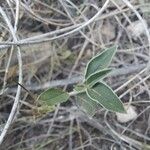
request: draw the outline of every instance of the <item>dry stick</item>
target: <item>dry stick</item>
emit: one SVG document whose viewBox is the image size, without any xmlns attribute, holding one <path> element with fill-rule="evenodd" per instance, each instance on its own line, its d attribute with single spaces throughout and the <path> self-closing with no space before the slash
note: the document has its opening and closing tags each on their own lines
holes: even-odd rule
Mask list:
<svg viewBox="0 0 150 150">
<path fill-rule="evenodd" d="M 116 120 L 114 123 L 115 124 L 117 128 L 121 128 L 121 129 L 126 131 L 127 133 L 128 131 L 128 135 L 130 133 L 137 136 L 138 137 L 139 137 L 145 140 L 150 141 L 150 138 L 147 136 L 146 135 L 149 135 L 145 133 L 145 136 L 144 134 L 140 133 L 137 131 L 133 130 L 129 128 L 125 128 L 127 127 L 123 125 L 118 123 Z"/>
<path fill-rule="evenodd" d="M 58 104 L 55 110 L 52 121 L 48 129 L 47 134 L 48 135 L 51 133 L 52 129 L 53 126 L 57 115 L 59 110 L 60 104 Z"/>
<path fill-rule="evenodd" d="M 143 70 L 141 71 L 133 77 L 126 82 L 118 88 L 114 91 L 117 92 L 128 85 L 130 82 L 137 78 L 140 74 L 144 73 L 147 69 L 147 67 L 143 68 L 145 69 L 141 69 Z"/>
<path fill-rule="evenodd" d="M 17 91 L 13 106 L 12 107 L 10 114 L 6 123 L 0 136 L 0 145 L 1 145 L 8 130 L 14 118 L 15 114 L 16 113 L 19 102 L 19 100 L 21 92 L 21 87 L 18 85 Z M 0 8 L 0 12 L 5 21 L 8 26 L 13 37 L 13 39 L 16 43 L 18 41 L 16 35 L 15 35 L 16 33 L 13 28 L 12 25 L 9 20 L 6 14 L 3 10 L 1 6 Z M 19 76 L 18 83 L 22 84 L 22 61 L 20 48 L 17 45 L 18 52 L 17 50 L 17 54 L 19 69 Z M 18 5 L 15 6 L 18 7 L 20 6 Z M 15 10 L 18 10 L 20 9 L 18 8 Z M 16 13 L 19 13 L 19 11 L 18 12 L 16 11 Z M 19 4 L 19 0 L 18 0 L 18 2 Z"/>
<path fill-rule="evenodd" d="M 10 53 L 6 67 L 5 72 L 4 78 L 3 81 L 4 79 L 3 86 L 1 94 L 3 94 L 4 91 L 6 86 L 7 82 L 8 71 L 10 66 L 11 61 L 14 49 L 14 47 L 11 47 Z M 11 11 L 13 15 L 13 17 L 15 17 L 14 12 L 12 8 L 12 6 L 10 2 L 8 1 L 10 0 L 7 0 L 7 2 L 9 6 L 11 9 Z M 19 8 L 19 3 L 17 3 L 16 11 L 16 15 L 17 17 L 16 18 L 20 17 L 18 16 L 19 12 L 17 11 L 19 11 L 18 6 Z M 16 32 L 18 21 L 18 19 L 16 19 L 14 29 L 15 33 Z"/>
<path fill-rule="evenodd" d="M 29 12 L 29 16 L 30 14 L 34 17 L 33 18 L 37 20 L 45 23 L 45 24 L 49 24 L 63 26 L 67 26 L 71 24 L 69 23 L 63 24 L 59 23 L 59 25 L 56 21 L 56 23 L 49 20 L 51 19 L 47 20 L 49 19 L 44 19 L 44 18 L 34 13 L 34 11 L 23 3 L 21 1 L 21 5 L 24 9 L 25 7 L 25 11 Z"/>
<path fill-rule="evenodd" d="M 31 37 L 21 40 L 17 42 L 0 42 L 0 50 L 4 50 L 6 48 L 10 47 L 12 45 L 23 45 L 34 44 L 38 44 L 44 42 L 50 41 L 54 39 L 49 38 L 45 39 L 42 38 L 45 38 L 49 36 L 53 36 L 51 35 L 55 36 L 56 34 L 60 34 L 65 32 L 69 32 L 69 31 L 79 27 L 80 26 L 84 24 L 85 23 L 80 23 L 76 25 L 74 25 L 67 27 L 54 31 L 50 32 L 40 35 Z M 100 18 L 97 18 L 93 21 L 96 21 L 104 19 L 108 17 L 109 17 L 119 14 L 123 12 L 125 12 L 129 10 L 129 8 L 126 8 L 126 9 L 119 11 L 118 10 L 111 13 L 102 15 Z M 141 7 L 139 6 L 141 5 L 135 7 L 136 9 Z M 36 40 L 38 41 L 33 41 Z"/>
<path fill-rule="evenodd" d="M 149 45 L 150 45 L 150 33 L 145 22 L 144 21 L 142 17 L 139 13 L 128 0 L 121 0 L 136 14 L 136 15 L 141 22 L 145 30 L 145 32 L 147 36 Z M 149 59 L 148 66 L 149 68 L 150 66 L 150 61 Z M 150 49 L 149 51 L 149 56 L 150 54 Z"/>
<path fill-rule="evenodd" d="M 25 87 L 25 86 L 15 81 L 14 82 L 23 88 L 29 95 L 32 99 L 36 101 L 37 97 L 36 95 L 32 93 L 26 88 Z"/>
<path fill-rule="evenodd" d="M 49 32 L 36 36 L 31 37 L 21 40 L 17 43 L 13 42 L 7 42 L 3 43 L 5 42 L 0 42 L 0 45 L 4 45 L 5 46 L 1 46 L 0 49 L 7 48 L 8 44 L 9 46 L 12 45 L 19 45 L 34 44 L 44 42 L 44 40 L 39 41 L 41 42 L 33 41 L 36 40 L 46 38 L 46 37 L 54 35 L 53 36 L 57 35 L 55 34 L 60 34 L 65 32 L 69 32 L 69 31 L 74 29 L 78 27 L 82 24 L 84 23 L 82 23 L 80 24 L 74 25 L 64 28 L 54 31 Z"/>
<path fill-rule="evenodd" d="M 123 13 L 123 15 L 129 23 L 131 26 L 132 24 L 132 22 L 128 16 L 123 12 L 122 15 Z M 113 0 L 111 0 L 114 5 L 121 11 L 121 9 L 119 5 Z M 125 30 L 128 36 L 131 43 L 132 43 L 132 40 L 131 40 L 129 35 L 127 31 L 128 30 Z M 140 40 L 142 44 L 144 44 L 142 38 L 140 37 L 138 37 Z M 143 20 L 143 19 L 142 18 L 142 20 Z"/>
<path fill-rule="evenodd" d="M 137 136 L 148 141 L 150 141 L 150 137 L 148 137 L 148 134 L 145 134 L 145 135 L 137 131 L 132 129 L 133 128 L 129 129 L 131 128 L 126 128 L 126 126 L 123 126 L 125 125 L 118 123 L 115 119 L 115 122 L 114 123 L 117 128 L 115 129 L 121 128 L 121 129 L 126 131 L 126 133 L 127 131 L 129 135 L 129 131 L 132 135 L 132 133 Z M 146 135 L 147 135 L 147 136 L 146 137 Z"/>
<path fill-rule="evenodd" d="M 20 4 L 19 0 L 15 0 L 16 4 L 16 8 L 15 21 L 14 28 L 15 34 L 17 32 L 17 28 L 19 19 L 19 4 Z"/>
<path fill-rule="evenodd" d="M 74 33 L 79 31 L 85 27 L 87 26 L 94 21 L 95 21 L 96 18 L 104 12 L 107 7 L 110 0 L 107 0 L 104 4 L 102 8 L 100 8 L 98 12 L 90 19 L 84 23 L 79 24 L 76 28 L 68 32 L 61 35 L 55 36 L 49 39 L 43 39 L 43 40 L 39 39 L 39 38 L 41 38 L 41 36 L 37 36 L 39 37 L 37 38 L 40 40 L 34 41 L 26 41 L 22 40 L 18 42 L 19 41 L 15 42 L 12 42 L 0 43 L 0 45 L 15 45 L 30 44 L 43 42 L 50 41 L 62 38 L 63 37 L 65 37 L 71 34 L 75 34 Z"/>
<path fill-rule="evenodd" d="M 123 0 L 123 1 L 128 7 L 132 9 L 132 10 L 137 16 L 142 23 L 145 30 L 146 34 L 148 38 L 149 46 L 150 44 L 150 34 L 148 30 L 146 25 L 141 16 L 135 9 L 131 4 L 131 2 L 130 4 L 127 0 Z M 114 91 L 118 91 L 126 86 L 132 81 L 135 79 L 137 78 L 135 77 L 139 77 L 138 76 L 146 71 L 147 71 L 147 70 L 149 66 L 150 60 L 147 67 L 146 67 L 135 76 L 133 77 L 121 86 L 117 89 Z"/>
<path fill-rule="evenodd" d="M 59 0 L 62 5 L 64 8 L 64 9 L 66 12 L 68 16 L 75 26 L 77 24 L 75 20 L 74 22 L 74 20 L 67 9 L 65 5 L 64 5 L 62 0 Z M 82 16 L 86 23 L 87 20 L 88 22 L 88 20 L 82 13 L 75 4 L 70 1 L 71 0 L 65 0 L 74 7 Z M 98 44 L 91 40 L 84 32 L 80 30 L 81 31 L 79 31 L 84 38 L 88 41 L 94 45 L 98 46 Z M 90 26 L 86 26 L 89 28 L 89 29 L 91 33 L 91 29 Z"/>
<path fill-rule="evenodd" d="M 13 19 L 15 19 L 15 15 L 13 7 L 12 2 L 9 1 L 11 0 L 6 0 L 9 8 L 11 12 Z"/>
<path fill-rule="evenodd" d="M 11 47 L 10 53 L 9 56 L 5 70 L 5 73 L 3 81 L 2 89 L 0 93 L 1 96 L 4 92 L 6 87 L 8 74 L 11 61 L 14 49 L 14 47 Z"/>
<path fill-rule="evenodd" d="M 78 57 L 75 62 L 74 66 L 72 68 L 68 77 L 68 79 L 71 77 L 72 73 L 75 69 L 76 68 L 79 61 L 83 54 L 85 50 L 85 48 L 88 44 L 90 42 L 94 45 L 98 45 L 93 41 L 92 42 L 90 38 L 89 40 L 89 36 L 88 38 L 82 31 L 80 31 L 83 36 L 84 36 L 87 41 L 85 41 L 85 42 L 78 56 Z M 83 17 L 85 21 L 89 21 L 87 19 L 78 8 L 76 5 L 69 0 L 65 0 L 74 7 Z M 69 13 L 67 9 L 64 5 L 62 0 L 59 0 L 63 6 L 66 11 L 66 12 L 73 23 L 76 24 L 76 23 L 73 19 Z M 91 30 L 91 28 L 89 27 L 90 32 Z M 65 90 L 67 85 L 64 87 Z"/>
<path fill-rule="evenodd" d="M 85 23 L 78 23 L 80 24 L 69 26 L 70 27 L 65 27 L 65 28 L 50 32 L 40 35 L 31 37 L 21 40 L 17 42 L 0 42 L 0 46 L 1 44 L 0 49 L 2 50 L 6 48 L 10 47 L 10 45 L 23 45 L 34 44 L 38 44 L 44 42 L 50 41 L 54 39 L 49 38 L 51 39 L 44 39 L 42 38 L 46 38 L 46 37 L 54 35 L 59 34 L 66 32 L 67 32 L 72 29 L 74 29 L 84 24 Z M 99 18 L 95 19 L 95 21 L 101 20 L 106 18 L 109 17 L 119 14 L 123 12 L 125 12 L 129 10 L 129 8 L 126 8 L 126 9 L 119 11 L 115 11 L 110 14 L 109 12 L 109 14 L 105 14 Z M 135 7 L 136 9 L 141 7 L 139 6 L 141 5 Z M 33 41 L 36 40 L 38 41 Z"/>
<path fill-rule="evenodd" d="M 150 78 L 150 74 L 138 82 L 130 88 L 124 92 L 124 93 L 119 96 L 119 98 L 121 98 L 125 96 L 127 94 L 132 90 L 142 83 L 149 79 Z M 139 75 L 138 73 L 136 76 L 136 79 Z"/>
<path fill-rule="evenodd" d="M 146 24 L 143 19 L 141 15 L 139 13 L 128 0 L 121 0 L 136 14 L 136 15 L 143 25 L 143 26 L 145 30 L 145 32 L 147 36 L 149 44 L 150 46 L 150 34 Z"/>
<path fill-rule="evenodd" d="M 73 136 L 72 135 L 73 131 L 72 128 L 73 130 L 74 119 L 72 119 L 70 120 L 69 133 L 69 141 L 68 139 L 69 145 L 69 150 L 72 150 L 73 148 L 73 142 L 72 139 L 73 141 Z"/>
<path fill-rule="evenodd" d="M 27 86 L 25 87 L 29 90 L 35 91 L 40 90 L 45 90 L 45 89 L 54 87 L 63 86 L 71 84 L 79 83 L 79 82 L 83 81 L 84 77 L 82 76 L 74 76 L 69 79 L 55 80 L 48 82 L 45 83 L 41 85 L 37 86 L 38 85 L 31 86 Z M 130 74 L 141 70 L 146 67 L 146 64 L 139 64 L 141 65 L 131 66 L 128 67 L 128 68 L 115 69 L 108 75 L 112 77 L 118 76 Z M 11 88 L 7 90 L 8 93 L 15 92 L 16 92 L 16 88 Z"/>
<path fill-rule="evenodd" d="M 63 12 L 59 10 L 56 8 L 54 8 L 54 7 L 44 3 L 45 2 L 41 2 L 40 0 L 35 0 L 36 2 L 44 6 L 45 6 L 51 10 L 52 10 L 58 13 L 59 14 L 63 15 L 63 16 L 67 17 L 67 15 Z"/>
<path fill-rule="evenodd" d="M 121 134 L 115 131 L 108 122 L 107 119 L 108 121 L 107 117 L 108 111 L 106 111 L 105 114 L 104 119 L 107 126 L 110 130 L 117 138 L 122 140 L 122 141 L 126 142 L 130 145 L 132 145 L 137 148 L 141 148 L 139 149 L 143 148 L 144 144 L 141 142 L 137 140 L 135 140 L 129 137 L 124 135 L 121 133 Z M 145 148 L 150 148 L 150 146 L 149 145 L 145 145 Z"/>
<path fill-rule="evenodd" d="M 84 148 L 83 143 L 83 138 L 81 133 L 80 124 L 78 118 L 76 118 L 77 125 L 77 129 L 79 136 L 79 140 L 81 148 L 81 150 L 85 150 L 84 149 L 83 146 Z"/>
<path fill-rule="evenodd" d="M 132 38 L 130 34 L 128 32 L 126 28 L 122 23 L 121 20 L 117 19 L 120 17 L 115 16 L 115 18 L 120 26 L 122 27 L 123 30 L 124 28 L 125 33 L 126 31 L 127 37 L 128 37 L 131 44 L 132 48 L 134 48 Z M 129 17 L 127 16 L 125 12 L 122 12 L 122 14 L 128 23 L 130 24 L 133 22 L 131 22 Z M 122 10 L 118 4 L 117 6 L 117 2 L 116 4 L 113 0 L 111 0 L 114 5 L 121 11 L 122 11 Z M 125 23 L 125 22 L 124 21 L 124 23 Z"/>
<path fill-rule="evenodd" d="M 78 63 L 82 56 L 85 50 L 85 49 L 89 42 L 87 41 L 85 41 L 82 48 L 81 49 L 81 50 L 72 68 L 68 76 L 68 81 L 71 77 L 73 72 L 76 68 L 78 64 Z M 65 85 L 64 89 L 66 89 L 67 85 Z"/>
<path fill-rule="evenodd" d="M 147 93 L 149 96 L 150 99 L 150 94 L 148 82 L 147 84 L 146 81 L 147 80 L 150 78 L 150 74 L 148 75 L 144 78 L 143 78 L 140 76 L 138 77 L 141 82 L 142 80 L 142 82 L 144 86 L 146 92 L 147 90 Z M 137 92 L 136 96 L 138 94 Z M 149 76 L 149 77 L 148 78 L 148 76 Z M 147 79 L 146 80 L 146 78 L 147 78 Z"/>
<path fill-rule="evenodd" d="M 121 133 L 122 136 L 126 131 L 136 120 L 138 118 L 143 114 L 150 109 L 150 106 L 148 106 L 138 114 L 136 118 L 131 121 L 124 129 Z M 143 145 L 141 145 L 146 147 L 144 148 L 149 148 L 150 150 L 150 145 L 144 145 L 144 142 L 143 144 L 142 142 Z"/>
<path fill-rule="evenodd" d="M 51 40 L 54 40 L 55 38 L 55 40 L 69 35 L 81 30 L 82 29 L 87 26 L 95 20 L 98 16 L 102 14 L 107 7 L 110 0 L 106 0 L 106 1 L 102 7 L 103 8 L 100 8 L 98 12 L 90 19 L 83 24 L 73 30 L 62 35 L 60 35 L 56 37 L 51 38 Z"/>
</svg>

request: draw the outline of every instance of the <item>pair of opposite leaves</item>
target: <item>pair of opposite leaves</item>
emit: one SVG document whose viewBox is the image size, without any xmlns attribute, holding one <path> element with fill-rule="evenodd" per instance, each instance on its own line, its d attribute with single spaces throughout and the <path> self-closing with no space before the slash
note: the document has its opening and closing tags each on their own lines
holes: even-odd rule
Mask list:
<svg viewBox="0 0 150 150">
<path fill-rule="evenodd" d="M 81 107 L 90 115 L 94 115 L 96 109 L 100 106 L 102 106 L 107 109 L 111 111 L 123 113 L 125 113 L 125 111 L 122 103 L 118 97 L 109 86 L 105 84 L 102 80 L 105 77 L 110 73 L 111 69 L 107 68 L 111 62 L 112 59 L 118 47 L 114 46 L 113 46 L 100 53 L 91 59 L 87 65 L 85 72 L 84 81 L 82 84 L 76 86 L 74 90 L 76 92 L 77 98 Z M 50 88 L 39 95 L 38 100 L 42 101 L 46 104 L 51 106 L 60 103 L 64 102 L 68 100 L 70 96 L 67 92 L 60 90 L 61 89 Z"/>
</svg>

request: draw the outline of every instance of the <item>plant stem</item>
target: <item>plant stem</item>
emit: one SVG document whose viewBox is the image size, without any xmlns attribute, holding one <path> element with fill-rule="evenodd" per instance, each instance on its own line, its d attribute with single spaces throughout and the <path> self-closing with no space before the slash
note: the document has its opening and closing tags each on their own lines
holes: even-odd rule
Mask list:
<svg viewBox="0 0 150 150">
<path fill-rule="evenodd" d="M 82 92 L 73 91 L 69 93 L 70 96 L 74 96 Z"/>
<path fill-rule="evenodd" d="M 69 96 L 74 96 L 81 93 L 85 92 L 86 89 L 79 91 L 73 91 L 67 94 L 69 94 Z"/>
</svg>

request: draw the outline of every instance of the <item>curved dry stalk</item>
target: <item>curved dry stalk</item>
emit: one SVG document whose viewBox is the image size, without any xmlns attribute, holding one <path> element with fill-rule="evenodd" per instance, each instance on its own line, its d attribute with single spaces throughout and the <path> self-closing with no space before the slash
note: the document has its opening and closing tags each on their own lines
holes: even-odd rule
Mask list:
<svg viewBox="0 0 150 150">
<path fill-rule="evenodd" d="M 113 134 L 114 135 L 119 139 L 123 141 L 128 143 L 130 145 L 135 147 L 140 150 L 141 149 L 145 146 L 145 148 L 150 148 L 150 146 L 143 143 L 139 141 L 129 137 L 125 135 L 124 136 L 122 132 L 121 134 L 117 132 L 112 128 L 107 119 L 107 117 L 108 111 L 106 111 L 104 118 L 105 122 L 107 126 Z"/>
<path fill-rule="evenodd" d="M 146 67 L 143 69 L 137 74 L 126 82 L 115 90 L 115 92 L 117 92 L 128 85 L 129 83 L 138 77 L 138 76 L 146 71 L 147 71 L 147 67 Z"/>
<path fill-rule="evenodd" d="M 74 21 L 74 20 L 69 12 L 66 7 L 63 1 L 61 0 L 59 0 L 62 5 L 64 8 L 64 9 L 66 12 L 68 16 L 73 23 L 75 25 L 76 25 L 76 21 Z M 84 38 L 88 41 L 94 45 L 98 46 L 98 45 L 95 41 L 90 39 L 84 32 L 80 30 L 81 31 L 79 31 Z M 66 1 L 73 6 L 82 16 L 86 23 L 87 20 L 88 22 L 88 20 L 82 13 L 74 3 L 73 3 L 69 0 Z M 90 31 L 90 33 L 92 33 L 91 30 L 92 31 L 89 25 L 87 26 Z"/>
<path fill-rule="evenodd" d="M 8 74 L 11 61 L 14 49 L 14 47 L 11 47 L 11 48 L 8 60 L 5 70 L 5 75 L 4 76 L 2 89 L 0 94 L 1 96 L 4 92 L 6 87 Z"/>
<path fill-rule="evenodd" d="M 46 2 L 40 2 L 39 0 L 31 1 L 32 5 L 25 4 L 29 11 L 26 13 L 28 14 L 21 19 L 27 24 L 22 27 L 22 22 L 20 22 L 21 25 L 18 30 L 18 35 L 24 37 L 24 33 L 21 33 L 22 31 L 29 32 L 31 31 L 26 30 L 26 25 L 30 27 L 26 19 L 30 18 L 31 21 L 38 20 L 43 25 L 39 25 L 47 32 L 36 36 L 31 34 L 29 38 L 17 39 L 18 40 L 0 42 L 0 49 L 20 45 L 37 44 L 41 44 L 43 49 L 45 48 L 42 42 L 47 41 L 51 44 L 56 44 L 56 52 L 62 49 L 66 49 L 66 44 L 68 47 L 70 40 L 74 39 L 72 47 L 73 53 L 79 54 L 73 65 L 72 70 L 70 65 L 65 62 L 66 68 L 60 66 L 61 70 L 54 72 L 52 79 L 56 79 L 56 80 L 49 81 L 48 73 L 50 68 L 46 67 L 42 68 L 38 66 L 49 63 L 49 57 L 53 57 L 47 55 L 47 60 L 42 62 L 44 55 L 40 56 L 41 59 L 36 59 L 36 62 L 30 63 L 27 62 L 28 68 L 24 64 L 23 69 L 31 69 L 35 67 L 39 68 L 32 78 L 29 79 L 30 74 L 25 72 L 25 79 L 32 82 L 25 82 L 25 87 L 30 90 L 38 92 L 47 88 L 54 87 L 65 86 L 69 84 L 74 84 L 82 81 L 83 77 L 79 75 L 80 73 L 77 67 L 84 66 L 85 60 L 89 54 L 83 52 L 87 49 L 87 48 L 94 52 L 98 52 L 99 47 L 106 47 L 113 44 L 119 44 L 120 49 L 119 49 L 112 65 L 118 69 L 112 71 L 107 81 L 111 84 L 113 88 L 120 87 L 116 90 L 124 90 L 119 97 L 126 95 L 127 99 L 128 97 L 127 93 L 130 93 L 130 98 L 134 97 L 133 101 L 128 101 L 127 104 L 140 105 L 140 106 L 144 103 L 148 105 L 150 103 L 148 94 L 145 100 L 141 99 L 139 102 L 140 95 L 137 96 L 138 92 L 133 88 L 137 87 L 140 91 L 139 84 L 146 94 L 149 92 L 147 79 L 150 77 L 147 71 L 147 62 L 149 61 L 149 57 L 147 54 L 149 45 L 139 46 L 144 41 L 134 41 L 133 36 L 128 36 L 126 23 L 130 23 L 133 17 L 137 16 L 129 6 L 126 7 L 117 5 L 117 1 L 111 0 L 109 2 L 114 2 L 114 6 L 107 5 L 106 9 L 106 13 L 103 13 L 86 26 L 80 29 L 80 26 L 84 25 L 86 21 L 90 21 L 91 15 L 100 11 L 99 4 L 97 1 L 86 1 L 80 5 L 71 5 L 72 1 L 68 0 L 62 1 L 62 3 L 67 4 L 66 9 L 72 8 L 75 10 L 75 14 L 69 11 L 64 13 L 59 3 L 55 1 L 57 7 L 53 9 L 46 4 Z M 90 118 L 86 119 L 87 116 L 83 115 L 75 106 L 67 107 L 66 104 L 63 110 L 61 106 L 54 112 L 49 112 L 45 119 L 45 116 L 38 118 L 35 123 L 33 129 L 32 126 L 33 120 L 26 120 L 32 117 L 31 113 L 29 118 L 21 114 L 20 118 L 16 119 L 16 124 L 20 127 L 14 128 L 8 133 L 11 135 L 15 134 L 18 130 L 22 130 L 19 135 L 13 139 L 7 149 L 17 149 L 19 146 L 28 145 L 22 148 L 29 148 L 31 142 L 35 146 L 40 145 L 37 149 L 45 148 L 49 144 L 57 144 L 53 141 L 55 136 L 58 136 L 57 141 L 64 139 L 61 137 L 66 137 L 65 140 L 70 139 L 65 143 L 67 148 L 74 149 L 89 148 L 100 149 L 101 145 L 98 144 L 101 142 L 104 149 L 105 146 L 114 149 L 116 145 L 121 147 L 123 149 L 133 149 L 129 144 L 132 144 L 137 147 L 142 143 L 133 139 L 127 139 L 130 133 L 138 137 L 144 138 L 144 142 L 148 142 L 146 130 L 144 130 L 144 133 L 138 134 L 138 131 L 133 129 L 129 122 L 128 126 L 123 128 L 119 127 L 119 130 L 118 129 L 115 120 L 114 121 L 111 113 L 107 121 L 111 126 L 112 130 L 115 124 L 116 125 L 115 132 L 119 131 L 117 134 L 110 132 L 111 130 L 105 123 L 103 119 L 104 111 L 106 110 L 100 108 L 94 118 Z M 112 26 L 118 28 L 116 29 L 118 40 L 113 39 L 113 40 L 107 42 L 103 39 L 102 35 L 103 26 L 100 26 L 103 22 L 105 26 L 105 21 L 109 22 Z M 16 36 L 19 18 L 17 16 L 19 9 L 24 7 L 20 4 L 18 7 L 17 0 L 15 5 L 12 8 L 6 8 L 6 11 L 13 13 L 14 24 L 12 25 L 12 29 Z M 11 102 L 16 98 L 11 95 L 16 94 L 17 88 L 10 87 L 6 92 L 6 98 L 11 98 Z M 23 55 L 23 61 L 27 61 L 26 58 L 33 52 L 32 45 L 29 47 L 25 47 L 22 51 L 26 53 L 27 48 L 27 54 Z M 24 133 L 28 133 L 29 129 L 37 133 L 35 127 L 38 126 L 44 127 L 38 132 L 41 135 L 31 134 L 32 137 L 24 136 Z M 58 20 L 53 17 L 40 20 L 41 15 L 49 14 L 51 10 L 58 16 Z M 79 123 L 78 128 L 80 128 L 82 132 L 76 136 L 74 128 L 77 124 L 73 122 L 76 118 L 79 119 Z M 78 76 L 77 77 L 70 75 L 70 79 L 65 79 L 61 80 L 60 78 L 66 77 L 68 72 L 72 75 L 73 70 Z M 45 23 L 47 20 L 52 22 L 56 30 L 50 27 L 45 27 Z M 27 127 L 23 129 L 18 122 L 20 122 L 24 120 Z M 18 101 L 32 110 L 32 106 L 28 106 L 28 102 Z M 74 138 L 80 140 L 79 145 L 74 146 Z M 6 27 L 1 27 L 9 33 L 11 29 L 6 25 Z M 85 36 L 84 38 L 81 34 L 71 35 L 76 32 L 78 33 L 82 31 Z M 140 7 L 137 2 L 136 6 L 132 5 L 136 11 Z M 32 54 L 31 59 L 38 54 L 38 47 L 37 51 Z M 91 129 L 98 129 L 96 133 L 94 132 L 91 133 Z M 60 149 L 66 147 L 60 142 Z M 56 77 L 62 73 L 65 76 L 58 78 Z M 41 12 L 40 8 L 46 8 L 45 12 Z M 120 134 L 123 129 L 126 135 L 126 136 Z M 144 117 L 148 116 L 147 112 L 143 112 Z M 70 120 L 70 129 L 66 131 L 69 127 L 68 123 Z M 8 1 L 12 4 L 16 0 Z M 0 71 L 2 75 L 4 73 L 4 69 Z M 3 134 L 7 134 L 8 129 L 6 126 L 6 132 Z M 37 27 L 32 27 L 38 29 L 40 28 L 36 23 Z M 101 37 L 94 36 L 99 33 Z M 83 58 L 83 63 L 78 61 Z M 86 10 L 92 10 L 91 14 Z M 136 75 L 132 78 L 130 75 L 132 74 Z M 140 112 L 143 108 L 137 108 Z M 141 130 L 140 125 L 136 129 Z M 23 106 L 22 112 L 26 111 Z M 1 108 L 7 106 L 2 104 Z M 130 87 L 125 92 L 126 87 Z M 18 111 L 18 106 L 14 106 Z M 16 109 L 14 115 L 17 116 Z M 142 39 L 139 35 L 138 40 Z M 20 51 L 19 46 L 16 50 Z M 110 7 L 115 8 L 112 11 Z M 146 37 L 144 33 L 143 40 Z M 145 39 L 145 45 L 148 43 Z M 78 22 L 83 19 L 82 23 Z M 37 61 L 38 65 L 34 66 Z M 64 19 L 60 18 L 64 15 Z M 133 81 L 133 85 L 129 86 Z M 62 126 L 64 122 L 66 126 Z M 69 26 L 64 26 L 68 23 Z M 119 28 L 120 33 L 117 33 Z M 137 49 L 137 52 L 132 50 Z M 26 100 L 25 95 L 23 100 Z M 64 133 L 69 134 L 64 136 Z M 83 142 L 81 137 L 81 136 L 83 136 Z M 32 83 L 29 86 L 28 83 Z M 37 18 L 35 18 L 34 13 Z M 76 31 L 72 33 L 75 29 Z M 57 41 L 52 41 L 53 39 Z M 61 50 L 59 54 L 61 55 Z M 21 135 L 21 140 L 19 139 Z"/>
<path fill-rule="evenodd" d="M 65 86 L 71 84 L 73 84 L 83 81 L 83 76 L 76 76 L 72 77 L 69 79 L 55 80 L 48 82 L 45 83 L 41 85 L 37 86 L 38 85 L 27 86 L 26 88 L 29 90 L 35 91 L 42 90 L 52 87 Z M 139 64 L 141 65 L 133 66 L 129 66 L 128 68 L 124 68 L 113 70 L 110 74 L 111 77 L 113 77 L 121 75 L 127 75 L 141 70 L 147 66 L 144 64 Z M 14 88 L 10 88 L 8 92 L 16 92 L 16 89 Z M 125 84 L 124 86 L 126 86 Z"/>
<path fill-rule="evenodd" d="M 91 23 L 101 14 L 104 12 L 108 5 L 110 0 L 107 0 L 103 6 L 103 7 L 99 9 L 99 10 L 92 18 L 85 22 L 77 25 L 77 28 L 74 29 L 70 31 L 60 35 L 52 37 L 53 38 L 45 39 L 41 40 L 43 41 L 39 40 L 33 42 L 34 41 L 30 41 L 24 42 L 22 41 L 23 42 L 18 41 L 20 42 L 17 41 L 13 42 L 0 43 L 0 45 L 17 45 L 26 44 L 30 44 L 42 42 L 50 41 L 62 38 L 75 33 L 79 31 L 90 24 Z M 37 38 L 39 39 L 39 37 Z"/>
<path fill-rule="evenodd" d="M 144 21 L 142 17 L 139 13 L 134 7 L 128 0 L 121 0 L 136 14 L 136 15 L 143 25 L 144 29 L 145 29 L 145 33 L 146 33 L 149 44 L 150 46 L 150 33 L 145 22 Z M 150 51 L 149 50 L 149 52 L 150 52 Z"/>
<path fill-rule="evenodd" d="M 19 102 L 21 92 L 21 88 L 18 84 L 17 92 L 15 98 L 14 103 L 13 105 L 7 121 L 0 136 L 0 143 L 1 145 L 3 141 L 5 136 L 6 135 L 9 128 L 15 116 L 15 112 L 16 113 Z M 7 25 L 10 30 L 13 37 L 13 39 L 16 43 L 18 41 L 16 35 L 16 33 L 6 14 L 3 10 L 1 6 L 0 8 L 0 12 Z M 19 47 L 17 45 L 17 54 L 19 69 L 19 77 L 18 81 L 21 85 L 22 83 L 22 64 L 21 51 Z M 16 0 L 16 3 L 19 3 L 19 0 Z M 19 5 L 16 5 L 16 7 L 19 7 Z M 18 8 L 15 10 L 19 10 L 19 8 Z M 15 16 L 19 16 L 18 14 Z M 19 11 L 16 12 L 19 13 Z"/>
</svg>

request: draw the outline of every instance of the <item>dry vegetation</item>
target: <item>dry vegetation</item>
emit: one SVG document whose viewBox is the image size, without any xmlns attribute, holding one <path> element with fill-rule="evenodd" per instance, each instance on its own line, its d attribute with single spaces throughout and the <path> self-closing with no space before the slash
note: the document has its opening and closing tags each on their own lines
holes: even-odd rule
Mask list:
<svg viewBox="0 0 150 150">
<path fill-rule="evenodd" d="M 150 64 L 150 35 L 149 31 L 150 19 L 150 1 L 148 0 L 55 0 L 1 0 L 0 7 L 0 95 L 0 150 L 101 150 L 107 150 L 111 149 L 116 150 L 146 150 L 150 149 L 150 79 L 150 74 L 149 70 Z M 124 103 L 134 106 L 138 114 L 137 118 L 125 123 L 118 123 L 115 113 L 111 113 L 100 107 L 93 118 L 89 118 L 78 105 L 77 100 L 73 98 L 68 102 L 57 106 L 56 109 L 41 107 L 36 100 L 36 96 L 49 87 L 59 87 L 70 91 L 75 84 L 81 81 L 86 64 L 90 58 L 103 49 L 115 44 L 119 47 L 111 65 L 114 69 L 111 76 L 105 80 L 115 91 Z M 25 91 L 18 83 L 22 85 L 31 92 Z"/>
</svg>

